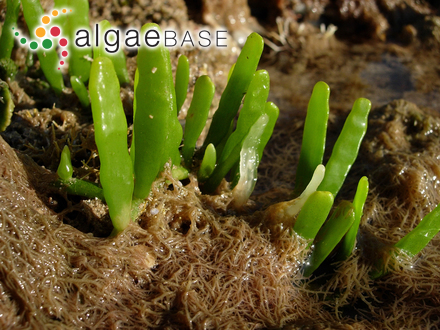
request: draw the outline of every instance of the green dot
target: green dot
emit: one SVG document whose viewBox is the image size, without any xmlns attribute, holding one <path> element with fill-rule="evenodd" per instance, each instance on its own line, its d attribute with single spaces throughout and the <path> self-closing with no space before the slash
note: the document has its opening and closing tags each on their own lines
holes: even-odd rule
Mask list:
<svg viewBox="0 0 440 330">
<path fill-rule="evenodd" d="M 15 36 L 18 36 L 19 34 L 19 32 L 15 32 Z"/>
<path fill-rule="evenodd" d="M 44 41 L 43 39 L 42 45 L 44 49 L 50 49 L 52 46 L 52 41 L 49 39 L 45 39 Z"/>
<path fill-rule="evenodd" d="M 38 43 L 36 41 L 32 41 L 30 44 L 30 48 L 33 50 L 37 49 L 38 47 Z"/>
<path fill-rule="evenodd" d="M 20 41 L 20 43 L 24 45 L 24 43 L 25 45 L 27 41 L 26 38 L 21 38 Z"/>
</svg>

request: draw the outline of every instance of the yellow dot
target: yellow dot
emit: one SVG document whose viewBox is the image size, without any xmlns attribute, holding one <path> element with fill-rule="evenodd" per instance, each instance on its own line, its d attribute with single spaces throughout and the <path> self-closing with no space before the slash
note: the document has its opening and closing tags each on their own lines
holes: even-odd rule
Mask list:
<svg viewBox="0 0 440 330">
<path fill-rule="evenodd" d="M 44 37 L 46 33 L 45 29 L 42 27 L 40 27 L 36 29 L 36 36 L 40 38 Z"/>
<path fill-rule="evenodd" d="M 58 11 L 57 10 L 53 10 L 52 12 L 52 16 L 56 17 L 57 15 L 58 17 Z"/>
<path fill-rule="evenodd" d="M 42 19 L 42 23 L 44 24 L 48 24 L 50 21 L 50 17 L 48 16 L 43 16 Z"/>
<path fill-rule="evenodd" d="M 65 9 L 63 9 L 62 12 L 65 13 L 68 11 Z"/>
</svg>

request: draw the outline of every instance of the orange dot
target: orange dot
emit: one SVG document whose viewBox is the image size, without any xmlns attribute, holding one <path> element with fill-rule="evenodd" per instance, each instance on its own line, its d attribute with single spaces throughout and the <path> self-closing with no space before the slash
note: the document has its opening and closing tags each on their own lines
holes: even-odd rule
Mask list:
<svg viewBox="0 0 440 330">
<path fill-rule="evenodd" d="M 66 9 L 62 9 L 62 12 L 65 13 L 68 11 Z"/>
<path fill-rule="evenodd" d="M 36 33 L 35 31 L 37 37 L 41 38 L 45 36 L 46 32 L 44 28 L 42 27 L 40 27 L 36 29 Z"/>
<path fill-rule="evenodd" d="M 53 10 L 52 12 L 52 16 L 56 17 L 57 15 L 58 17 L 58 11 L 57 10 Z"/>
<path fill-rule="evenodd" d="M 70 9 L 70 12 L 72 12 L 72 9 Z"/>
<path fill-rule="evenodd" d="M 50 21 L 50 17 L 48 16 L 43 16 L 42 19 L 42 23 L 44 24 L 48 24 Z"/>
</svg>

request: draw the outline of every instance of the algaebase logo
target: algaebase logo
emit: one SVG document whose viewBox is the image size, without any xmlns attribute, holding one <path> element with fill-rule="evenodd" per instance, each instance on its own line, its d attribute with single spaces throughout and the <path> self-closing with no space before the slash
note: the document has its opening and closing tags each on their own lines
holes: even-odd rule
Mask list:
<svg viewBox="0 0 440 330">
<path fill-rule="evenodd" d="M 20 32 L 15 31 L 14 34 L 19 40 L 20 44 L 24 46 L 28 45 L 30 50 L 35 51 L 41 48 L 45 50 L 50 50 L 57 43 L 60 47 L 60 53 L 62 58 L 65 59 L 67 58 L 69 54 L 66 48 L 68 44 L 68 40 L 62 36 L 62 32 L 60 26 L 50 24 L 53 18 L 60 16 L 58 15 L 66 14 L 73 11 L 67 9 L 63 9 L 59 11 L 55 9 L 51 12 L 52 19 L 48 14 L 41 18 L 42 26 L 37 27 L 35 31 L 35 35 L 40 39 L 34 40 L 29 40 L 25 37 L 20 37 Z M 59 65 L 61 66 L 65 64 L 65 60 L 60 60 Z M 16 30 L 14 27 L 11 29 Z M 60 67 L 57 68 L 60 70 Z"/>
<path fill-rule="evenodd" d="M 93 30 L 94 41 L 92 41 L 91 32 L 89 28 L 82 28 L 69 35 L 75 35 L 74 40 L 67 41 L 67 38 L 62 36 L 62 31 L 60 25 L 52 23 L 61 17 L 66 22 L 67 16 L 63 17 L 61 16 L 71 13 L 73 9 L 53 9 L 50 15 L 45 15 L 41 17 L 41 25 L 36 28 L 31 35 L 35 35 L 39 39 L 33 40 L 29 40 L 25 37 L 20 37 L 20 32 L 16 31 L 14 33 L 19 40 L 22 46 L 28 47 L 31 51 L 43 50 L 51 50 L 54 46 L 60 54 L 61 59 L 59 63 L 54 63 L 58 70 L 64 65 L 68 57 L 69 53 L 66 47 L 70 42 L 70 47 L 85 48 L 96 47 L 103 43 L 105 52 L 110 55 L 120 51 L 124 45 L 126 49 L 132 50 L 144 46 L 150 48 L 154 48 L 161 44 L 167 48 L 184 47 L 188 47 L 204 49 L 214 46 L 218 48 L 227 47 L 227 30 L 221 30 L 211 31 L 207 29 L 202 29 L 194 31 L 181 31 L 180 36 L 177 31 L 166 29 L 162 32 L 155 29 L 149 29 L 142 33 L 136 29 L 130 28 L 123 30 L 115 28 L 110 28 L 100 32 L 100 25 L 96 23 Z"/>
</svg>

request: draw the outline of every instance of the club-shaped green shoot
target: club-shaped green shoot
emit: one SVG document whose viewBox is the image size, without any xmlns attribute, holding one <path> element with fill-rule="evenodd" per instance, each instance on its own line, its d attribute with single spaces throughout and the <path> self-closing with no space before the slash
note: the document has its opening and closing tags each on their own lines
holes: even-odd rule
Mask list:
<svg viewBox="0 0 440 330">
<path fill-rule="evenodd" d="M 434 237 L 440 230 L 440 204 L 423 218 L 415 228 L 396 243 L 387 252 L 390 256 L 389 258 L 394 259 L 401 255 L 407 258 L 414 258 Z M 370 278 L 375 279 L 381 278 L 391 271 L 398 267 L 394 261 L 389 264 L 386 264 L 385 258 L 381 258 L 375 262 L 374 268 L 370 271 Z"/>
<path fill-rule="evenodd" d="M 89 22 L 89 0 L 64 0 L 64 7 L 73 10 L 68 12 L 67 17 L 67 22 L 65 22 L 66 31 L 69 37 L 69 40 L 75 40 L 77 31 L 82 30 L 90 31 Z M 84 83 L 88 83 L 90 72 L 90 63 L 89 58 L 92 58 L 92 47 L 75 47 L 74 42 L 70 42 L 68 46 L 69 48 L 69 73 L 71 76 L 75 76 Z M 115 71 L 118 73 L 119 68 Z"/>
<path fill-rule="evenodd" d="M 67 181 L 71 179 L 73 175 L 73 167 L 71 161 L 71 156 L 69 146 L 65 145 L 62 151 L 61 156 L 60 163 L 57 170 L 57 173 L 60 179 L 64 181 Z"/>
<path fill-rule="evenodd" d="M 75 178 L 70 178 L 72 179 L 66 181 L 62 180 L 54 184 L 59 187 L 63 192 L 64 190 L 67 194 L 74 195 L 84 197 L 89 199 L 93 199 L 97 198 L 105 202 L 105 198 L 104 196 L 103 189 L 96 184 L 88 181 Z"/>
<path fill-rule="evenodd" d="M 264 113 L 269 117 L 269 121 L 265 127 L 260 139 L 255 145 L 257 149 L 257 153 L 259 156 L 257 167 L 261 161 L 265 147 L 269 140 L 272 135 L 275 125 L 279 115 L 279 108 L 272 102 L 267 102 L 265 106 Z M 234 165 L 231 171 L 231 179 L 232 177 L 231 186 L 233 188 L 236 186 L 240 179 L 240 164 L 241 160 Z"/>
<path fill-rule="evenodd" d="M 85 110 L 89 108 L 90 107 L 90 103 L 89 94 L 86 87 L 83 82 L 82 80 L 75 76 L 71 76 L 70 79 L 71 85 L 73 90 L 77 96 L 80 102 L 83 109 Z"/>
<path fill-rule="evenodd" d="M 225 89 L 221 97 L 218 109 L 215 113 L 209 130 L 202 149 L 206 148 L 208 144 L 213 143 L 216 149 L 218 145 L 228 133 L 231 123 L 238 111 L 243 98 L 253 77 L 263 50 L 264 45 L 264 41 L 262 37 L 256 33 L 252 33 L 248 38 L 238 58 L 235 66 Z"/>
<path fill-rule="evenodd" d="M 192 165 L 192 160 L 197 141 L 204 127 L 205 127 L 213 97 L 215 92 L 215 87 L 211 80 L 208 76 L 202 76 L 197 79 L 194 89 L 193 98 L 186 117 L 184 137 L 183 138 L 183 146 L 181 151 L 185 166 L 190 169 Z"/>
<path fill-rule="evenodd" d="M 106 57 L 99 57 L 94 60 L 91 67 L 89 86 L 93 119 L 95 130 L 95 139 L 100 158 L 100 181 L 103 188 L 105 199 L 109 208 L 109 212 L 114 228 L 113 235 L 125 229 L 131 220 L 131 204 L 133 193 L 133 168 L 131 159 L 128 153 L 127 142 L 127 123 L 119 94 L 120 90 L 119 82 L 111 60 Z"/>
<path fill-rule="evenodd" d="M 295 222 L 293 229 L 296 234 L 308 240 L 313 240 L 326 220 L 333 205 L 334 200 L 333 193 L 322 191 L 315 191 L 308 198 L 301 209 Z"/>
<path fill-rule="evenodd" d="M 163 168 L 165 163 L 172 159 L 173 165 L 180 165 L 180 155 L 178 150 L 182 136 L 182 129 L 177 117 L 175 93 L 171 67 L 170 52 L 161 44 L 153 49 L 143 45 L 139 48 L 137 60 L 139 76 L 135 94 L 136 110 L 134 120 L 134 140 L 135 144 L 134 167 L 135 178 L 134 199 L 145 199 L 149 194 L 151 186 L 157 175 Z M 160 30 L 157 24 L 148 23 L 142 27 L 141 34 L 152 33 L 160 35 Z"/>
<path fill-rule="evenodd" d="M 329 102 L 330 90 L 328 85 L 323 82 L 318 82 L 314 87 L 308 106 L 306 120 L 305 120 L 302 144 L 296 175 L 294 196 L 300 195 L 310 180 L 316 167 L 323 162 L 323 157 L 325 149 L 325 145 L 328 119 L 329 115 Z"/>
<path fill-rule="evenodd" d="M 316 168 L 312 177 L 309 183 L 300 196 L 292 200 L 275 204 L 268 207 L 265 212 L 265 218 L 268 223 L 277 224 L 283 224 L 285 227 L 292 228 L 295 222 L 296 217 L 311 194 L 315 192 L 322 181 L 324 177 L 326 171 L 324 166 L 321 164 Z"/>
<path fill-rule="evenodd" d="M 409 233 L 401 239 L 395 244 L 395 247 L 403 251 L 411 257 L 416 256 L 434 237 L 440 230 L 440 204 L 437 207 L 424 217 L 420 223 Z"/>
<path fill-rule="evenodd" d="M 181 55 L 178 60 L 176 72 L 176 76 L 175 87 L 176 98 L 177 114 L 179 113 L 183 105 L 186 98 L 187 94 L 189 79 L 189 60 L 185 55 Z"/>
<path fill-rule="evenodd" d="M 57 173 L 59 177 L 59 181 L 54 184 L 68 194 L 86 197 L 87 198 L 98 198 L 105 201 L 103 190 L 95 184 L 84 180 L 78 179 L 72 177 L 73 173 L 73 167 L 71 162 L 71 158 L 70 151 L 67 145 L 63 149 L 61 155 L 60 163 L 58 168 Z"/>
<path fill-rule="evenodd" d="M 62 74 L 60 70 L 56 70 L 59 60 L 55 45 L 49 49 L 43 49 L 39 47 L 36 52 L 40 62 L 40 66 L 47 80 L 55 93 L 60 94 L 64 88 L 64 84 Z M 39 0 L 22 0 L 23 13 L 27 26 L 28 26 L 31 39 L 38 39 L 35 32 L 39 25 L 41 24 L 40 19 L 45 14 Z"/>
<path fill-rule="evenodd" d="M 395 249 L 389 253 L 400 253 L 395 250 L 403 252 L 407 257 L 413 258 L 429 243 L 440 230 L 440 203 L 437 207 L 424 217 L 420 223 L 409 233 L 402 238 L 394 246 Z M 376 267 L 370 274 L 371 279 L 378 279 L 386 274 L 393 269 L 388 269 L 387 270 L 381 259 Z"/>
<path fill-rule="evenodd" d="M 0 42 L 0 59 L 6 58 L 10 59 L 14 45 L 14 32 L 13 27 L 15 30 L 20 8 L 20 0 L 7 0 L 7 8 L 5 16 L 5 20 L 1 31 Z"/>
<path fill-rule="evenodd" d="M 352 109 L 345 122 L 341 132 L 334 146 L 329 160 L 326 165 L 326 174 L 318 190 L 332 192 L 334 196 L 336 196 L 343 184 L 348 173 L 357 157 L 360 146 L 367 129 L 368 115 L 371 108 L 371 103 L 368 99 L 359 98 L 354 104 Z"/>
<path fill-rule="evenodd" d="M 209 144 L 205 150 L 205 153 L 200 166 L 198 172 L 197 176 L 199 181 L 202 182 L 206 180 L 211 175 L 214 170 L 216 163 L 216 150 L 213 144 Z"/>
<path fill-rule="evenodd" d="M 210 178 L 208 179 L 203 187 L 203 191 L 209 193 L 214 192 L 229 171 L 239 160 L 243 142 L 249 131 L 252 126 L 264 112 L 269 91 L 269 87 L 270 81 L 268 73 L 264 70 L 260 70 L 255 73 L 248 90 L 237 123 L 236 130 L 230 135 L 220 156 L 219 157 L 218 164 Z M 239 68 L 235 67 L 234 72 Z M 234 74 L 233 72 L 231 80 Z"/>
<path fill-rule="evenodd" d="M 303 269 L 303 275 L 308 278 L 321 264 L 333 250 L 343 237 L 352 225 L 355 220 L 355 213 L 353 204 L 347 201 L 342 201 L 337 207 L 327 222 L 322 227 L 319 231 L 314 241 L 314 248 L 309 258 L 306 262 Z"/>
<path fill-rule="evenodd" d="M 353 202 L 355 213 L 355 220 L 353 224 L 348 231 L 344 237 L 339 248 L 337 258 L 340 260 L 344 260 L 348 258 L 352 253 L 356 243 L 356 237 L 359 229 L 361 218 L 362 218 L 364 205 L 368 194 L 369 189 L 369 185 L 368 178 L 364 176 L 359 181 Z"/>
<path fill-rule="evenodd" d="M 113 29 L 109 21 L 105 20 L 98 23 L 97 28 L 101 37 L 99 41 L 98 47 L 93 47 L 93 58 L 95 59 L 99 57 L 106 57 L 110 58 L 113 63 L 118 79 L 121 84 L 128 83 L 129 81 L 129 77 L 126 65 L 126 60 L 125 55 L 123 49 L 118 47 L 116 35 L 117 30 Z"/>
<path fill-rule="evenodd" d="M 7 83 L 1 80 L 0 81 L 0 132 L 4 131 L 9 125 L 10 124 L 13 113 L 15 106 L 14 102 L 13 102 L 9 88 Z"/>
<path fill-rule="evenodd" d="M 269 121 L 269 116 L 263 113 L 252 126 L 244 140 L 240 154 L 239 170 L 240 178 L 237 184 L 232 191 L 233 201 L 234 208 L 241 208 L 246 202 L 254 189 L 257 178 L 257 172 L 259 163 L 261 158 L 258 152 L 259 150 L 258 145 Z"/>
</svg>

